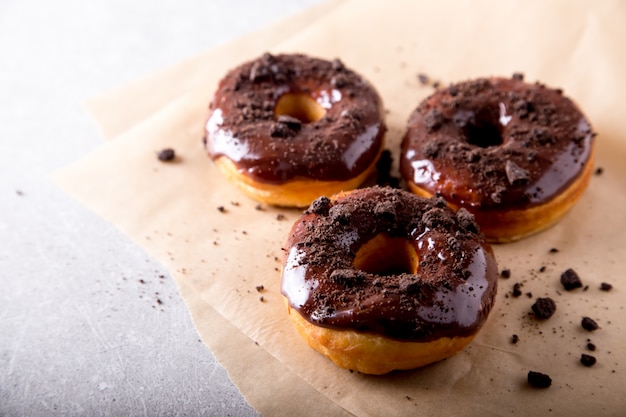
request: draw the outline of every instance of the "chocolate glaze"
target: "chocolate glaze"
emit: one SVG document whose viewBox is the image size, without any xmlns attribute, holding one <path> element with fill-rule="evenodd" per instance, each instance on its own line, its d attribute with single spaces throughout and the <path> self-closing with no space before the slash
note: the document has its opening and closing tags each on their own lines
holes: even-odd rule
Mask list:
<svg viewBox="0 0 626 417">
<path fill-rule="evenodd" d="M 382 117 L 382 102 L 375 90 L 365 80 L 336 60 L 331 62 L 298 54 L 274 55 L 267 54 L 231 70 L 220 83 L 210 106 L 210 113 L 206 125 L 206 148 L 213 159 L 224 156 L 233 161 L 240 171 L 257 181 L 278 184 L 300 177 L 316 180 L 348 180 L 365 171 L 376 159 L 383 144 L 383 137 L 386 129 Z M 274 111 L 278 99 L 285 93 L 306 93 L 327 111 L 323 118 L 312 123 L 301 123 L 296 119 L 288 117 L 275 118 Z"/>
<path fill-rule="evenodd" d="M 404 178 L 431 193 L 441 195 L 449 202 L 474 212 L 481 210 L 521 209 L 546 203 L 561 193 L 579 176 L 590 159 L 594 135 L 588 122 L 573 102 L 561 94 L 561 90 L 549 88 L 539 83 L 533 84 L 525 83 L 521 74 L 515 74 L 512 79 L 499 78 L 479 79 L 451 85 L 436 92 L 421 103 L 409 118 L 408 129 L 403 139 L 400 164 L 401 173 Z"/>
<path fill-rule="evenodd" d="M 463 209 L 454 214 L 440 198 L 425 199 L 397 189 L 376 186 L 353 191 L 335 200 L 322 197 L 315 201 L 294 225 L 286 246 L 281 288 L 291 307 L 313 324 L 336 329 L 350 329 L 378 334 L 399 340 L 430 341 L 441 337 L 468 336 L 476 332 L 485 321 L 494 303 L 497 284 L 497 265 L 491 249 L 479 232 L 471 214 Z M 353 263 L 358 249 L 381 232 L 392 237 L 407 239 L 419 257 L 419 267 L 415 274 L 405 272 L 391 275 L 381 275 L 358 270 Z"/>
</svg>

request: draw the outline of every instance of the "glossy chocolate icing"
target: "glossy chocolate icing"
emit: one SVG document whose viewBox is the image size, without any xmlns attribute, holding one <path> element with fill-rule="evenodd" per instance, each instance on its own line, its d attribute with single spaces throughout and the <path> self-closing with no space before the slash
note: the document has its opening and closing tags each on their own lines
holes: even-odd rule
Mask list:
<svg viewBox="0 0 626 417">
<path fill-rule="evenodd" d="M 591 163 L 590 158 L 594 135 L 588 122 L 573 102 L 562 94 L 561 90 L 549 88 L 541 84 L 526 84 L 518 73 L 510 79 L 500 78 L 480 79 L 459 83 L 437 91 L 421 103 L 409 118 L 408 128 L 402 143 L 400 166 L 402 176 L 424 190 L 441 196 L 454 205 L 464 207 L 473 212 L 508 209 L 521 209 L 546 203 L 561 193 L 579 177 L 585 164 Z"/>
<path fill-rule="evenodd" d="M 266 55 L 232 70 L 221 80 L 210 107 L 210 114 L 206 124 L 206 145 L 209 155 L 214 159 L 223 156 L 234 162 L 238 169 L 256 181 L 277 184 L 299 178 L 330 181 L 344 181 L 355 177 L 367 169 L 376 159 L 383 145 L 385 126 L 382 120 L 382 102 L 375 90 L 361 77 L 343 65 L 339 60 L 327 61 L 298 54 Z M 326 111 L 321 120 L 305 123 L 291 117 L 277 117 L 275 113 L 276 103 L 283 94 L 306 94 Z"/>
<path fill-rule="evenodd" d="M 400 190 L 386 187 L 372 187 L 353 191 L 335 200 L 322 197 L 314 202 L 294 225 L 286 246 L 281 288 L 291 307 L 313 324 L 341 330 L 349 329 L 373 333 L 400 340 L 429 341 L 442 337 L 467 336 L 474 334 L 484 323 L 494 303 L 497 284 L 497 266 L 491 249 L 479 232 L 472 216 L 465 209 L 453 214 L 442 199 L 425 199 Z M 416 273 L 400 272 L 385 274 L 370 273 L 354 267 L 355 255 L 362 246 L 379 234 L 406 239 L 418 255 L 419 265 Z"/>
</svg>

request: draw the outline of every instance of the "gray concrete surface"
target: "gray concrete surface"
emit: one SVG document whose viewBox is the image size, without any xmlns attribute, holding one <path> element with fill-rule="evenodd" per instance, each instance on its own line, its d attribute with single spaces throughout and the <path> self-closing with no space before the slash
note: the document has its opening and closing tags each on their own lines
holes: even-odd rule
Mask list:
<svg viewBox="0 0 626 417">
<path fill-rule="evenodd" d="M 88 1 L 0 0 L 0 416 L 189 415 L 233 416 L 256 415 L 205 346 L 199 340 L 185 306 L 166 271 L 117 230 L 63 193 L 46 176 L 95 149 L 103 140 L 82 104 L 86 99 L 170 65 L 312 5 L 318 0 L 279 1 L 197 0 L 96 0 Z"/>
</svg>

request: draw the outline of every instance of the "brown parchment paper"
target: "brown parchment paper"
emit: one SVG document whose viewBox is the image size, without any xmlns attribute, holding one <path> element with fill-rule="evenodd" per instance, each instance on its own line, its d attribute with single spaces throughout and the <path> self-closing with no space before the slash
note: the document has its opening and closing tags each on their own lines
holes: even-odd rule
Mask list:
<svg viewBox="0 0 626 417">
<path fill-rule="evenodd" d="M 302 51 L 331 58 L 338 56 L 369 78 L 381 92 L 388 109 L 388 148 L 396 151 L 408 113 L 432 90 L 419 84 L 416 74 L 422 72 L 444 83 L 476 76 L 524 71 L 528 80 L 539 80 L 562 88 L 582 106 L 598 133 L 597 163 L 605 172 L 595 177 L 582 200 L 558 225 L 541 234 L 517 243 L 494 247 L 501 268 L 511 268 L 512 278 L 501 281 L 496 307 L 483 331 L 467 350 L 446 361 L 416 371 L 373 377 L 342 371 L 305 346 L 288 324 L 279 290 L 280 248 L 298 212 L 268 208 L 261 211 L 224 181 L 202 151 L 200 141 L 207 100 L 205 91 L 190 91 L 171 100 L 117 139 L 55 176 L 56 182 L 92 209 L 122 229 L 170 269 L 205 341 L 236 377 L 232 378 L 260 411 L 269 415 L 331 414 L 346 411 L 358 415 L 527 415 L 531 414 L 578 415 L 622 415 L 625 404 L 622 387 L 626 383 L 623 306 L 625 302 L 620 262 L 626 254 L 624 203 L 626 143 L 621 135 L 626 127 L 619 95 L 625 90 L 626 57 L 621 46 L 626 34 L 620 25 L 626 6 L 619 2 L 483 2 L 345 2 L 328 15 L 274 48 L 278 51 Z M 557 302 L 557 314 L 547 321 L 538 323 L 528 314 L 535 297 L 550 296 Z M 561 272 L 570 267 L 576 269 L 589 289 L 565 293 L 557 280 Z M 542 391 L 529 388 L 524 380 L 529 369 L 550 373 L 554 386 Z M 597 346 L 598 365 L 587 369 L 578 363 L 589 337 Z M 154 151 L 172 145 L 182 157 L 176 164 L 159 164 Z M 329 409 L 313 413 L 305 386 L 309 386 Z M 591 334 L 580 328 L 581 316 L 592 316 L 602 328 Z M 530 296 L 511 298 L 510 289 L 517 281 Z M 602 280 L 616 285 L 611 293 L 597 290 Z M 512 333 L 521 337 L 516 345 L 509 343 Z M 204 322 L 204 318 L 215 320 L 217 328 Z M 258 284 L 266 288 L 261 295 L 254 289 Z M 555 255 L 548 252 L 553 246 L 560 250 Z M 228 350 L 231 327 L 233 346 Z M 221 74 L 207 74 L 216 81 Z"/>
</svg>

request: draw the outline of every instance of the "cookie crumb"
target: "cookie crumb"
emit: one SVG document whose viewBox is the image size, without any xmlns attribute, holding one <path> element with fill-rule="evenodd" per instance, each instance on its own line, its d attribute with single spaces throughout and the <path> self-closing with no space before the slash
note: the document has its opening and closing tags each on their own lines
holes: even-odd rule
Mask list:
<svg viewBox="0 0 626 417">
<path fill-rule="evenodd" d="M 596 345 L 594 343 L 588 342 L 586 346 L 586 348 L 590 351 L 595 351 L 596 349 Z"/>
<path fill-rule="evenodd" d="M 174 149 L 170 148 L 165 148 L 158 152 L 157 156 L 160 161 L 165 162 L 169 162 L 174 160 L 176 156 Z"/>
<path fill-rule="evenodd" d="M 517 334 L 513 334 L 511 338 L 511 343 L 513 344 L 517 344 L 519 341 L 519 336 Z"/>
<path fill-rule="evenodd" d="M 220 213 L 226 213 L 227 211 L 225 207 L 223 206 L 218 206 L 217 209 Z"/>
<path fill-rule="evenodd" d="M 286 219 L 286 216 L 284 214 L 280 213 L 276 215 L 276 220 L 281 221 Z"/>
<path fill-rule="evenodd" d="M 606 282 L 602 282 L 600 285 L 600 290 L 605 291 L 609 291 L 613 288 L 612 284 Z"/>
<path fill-rule="evenodd" d="M 558 253 L 559 251 L 559 249 L 554 247 L 550 249 L 549 252 L 550 253 Z"/>
<path fill-rule="evenodd" d="M 521 286 L 521 284 L 519 283 L 515 283 L 513 287 L 512 293 L 513 297 L 518 297 L 522 295 Z"/>
<path fill-rule="evenodd" d="M 255 287 L 255 288 L 257 292 L 262 292 L 264 290 L 264 286 L 263 285 L 259 285 Z"/>
<path fill-rule="evenodd" d="M 582 354 L 580 360 L 580 361 L 584 366 L 589 367 L 593 366 L 597 361 L 595 357 L 591 355 L 586 354 Z"/>
<path fill-rule="evenodd" d="M 527 377 L 528 383 L 532 386 L 536 388 L 548 388 L 552 383 L 551 377 L 546 374 L 539 372 L 533 371 L 529 371 Z"/>
<path fill-rule="evenodd" d="M 599 326 L 596 321 L 592 319 L 589 317 L 583 317 L 582 322 L 581 320 L 581 325 L 584 329 L 589 331 L 593 331 L 598 330 Z"/>
<path fill-rule="evenodd" d="M 598 175 L 596 176 L 602 175 L 604 171 L 603 167 L 597 167 L 595 171 L 595 175 Z"/>
<path fill-rule="evenodd" d="M 582 287 L 582 283 L 578 274 L 571 268 L 570 268 L 563 272 L 560 279 L 563 286 L 566 291 L 570 291 L 574 289 Z"/>
<path fill-rule="evenodd" d="M 510 269 L 503 269 L 500 274 L 501 277 L 507 279 L 511 277 L 511 273 Z"/>
<path fill-rule="evenodd" d="M 537 298 L 536 302 L 532 306 L 532 310 L 537 318 L 544 319 L 548 319 L 553 315 L 556 310 L 556 303 L 551 298 L 548 297 L 544 298 Z"/>
</svg>

